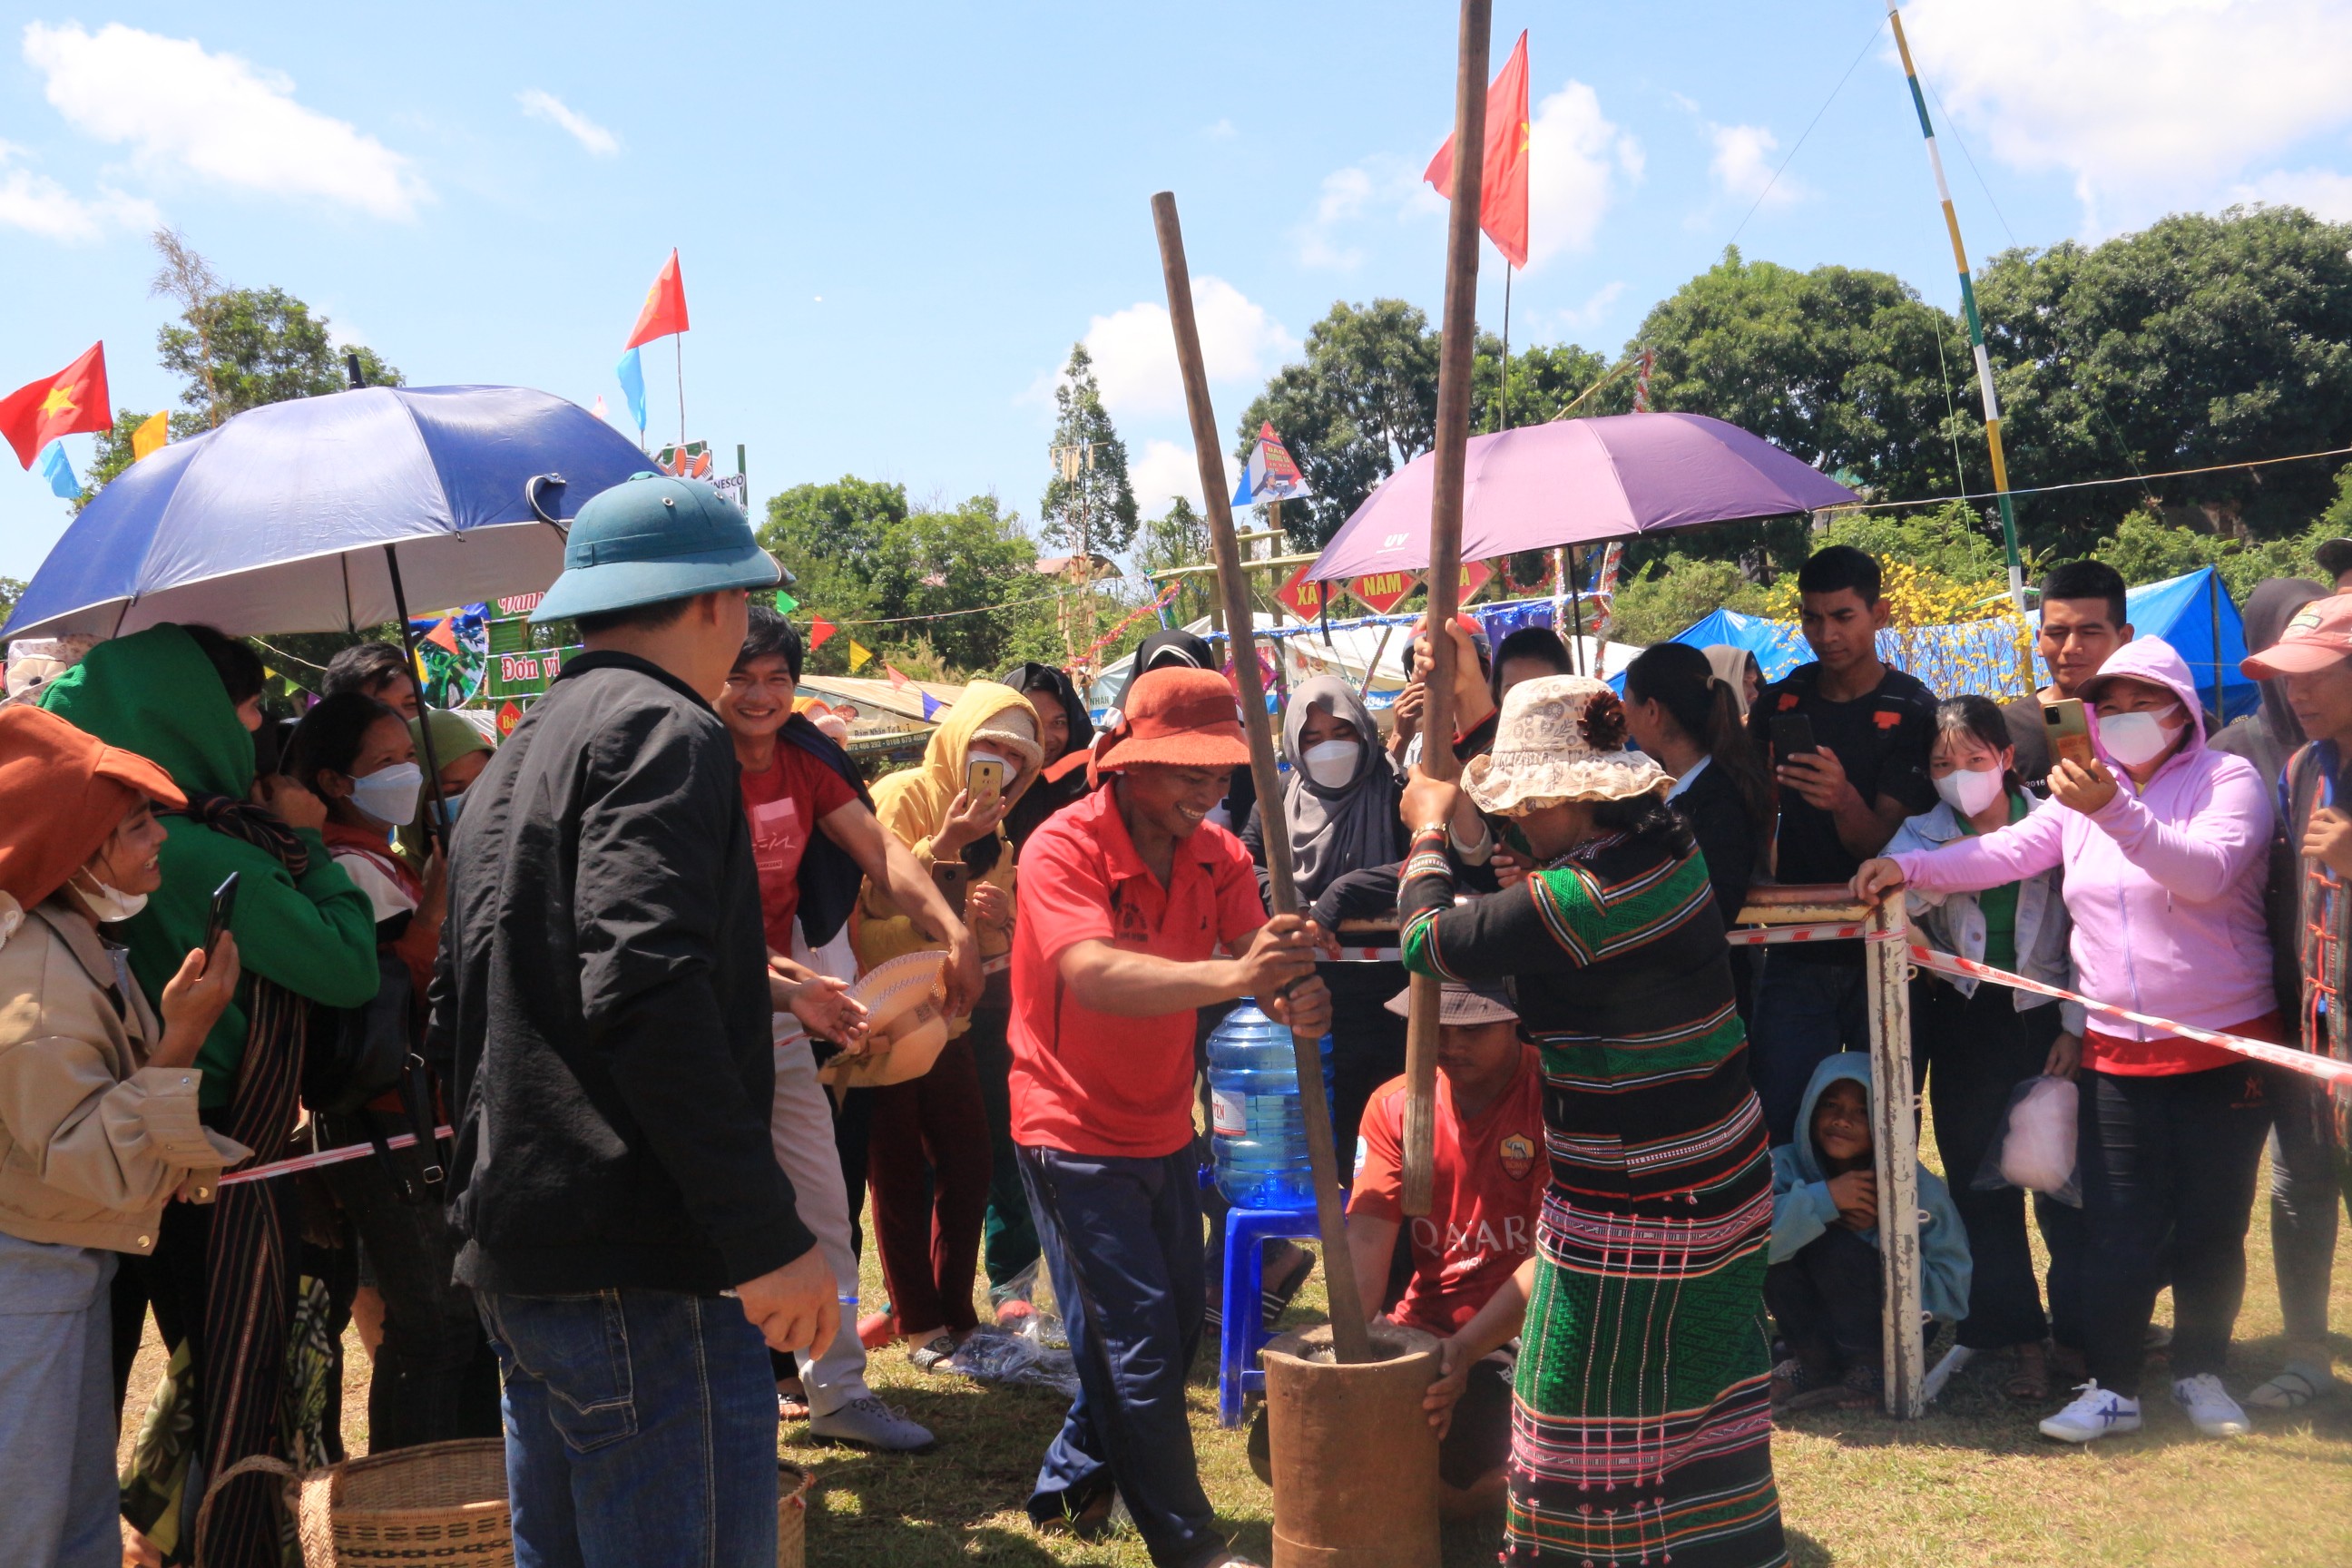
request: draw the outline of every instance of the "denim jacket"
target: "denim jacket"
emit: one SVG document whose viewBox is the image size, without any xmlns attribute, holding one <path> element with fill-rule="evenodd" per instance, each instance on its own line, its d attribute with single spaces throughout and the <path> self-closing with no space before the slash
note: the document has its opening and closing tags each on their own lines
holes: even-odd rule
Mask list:
<svg viewBox="0 0 2352 1568">
<path fill-rule="evenodd" d="M 2076 988 L 2069 952 L 2070 918 L 2060 889 L 2061 871 L 2054 869 L 2024 879 L 2019 885 L 2014 937 L 2020 974 L 2069 990 Z M 1978 962 L 1984 962 L 1988 928 L 1976 893 L 1924 891 L 1915 887 L 1907 893 L 1907 909 L 1925 942 L 1937 950 Z M 1888 856 L 1938 847 L 1969 836 L 1951 805 L 1940 801 L 1932 810 L 1904 821 L 1882 854 Z M 2080 1036 L 2085 1025 L 2085 1010 L 2076 1002 L 2059 1002 L 2063 1028 Z M 2054 999 L 2020 989 L 2011 992 L 2019 1012 L 2048 1005 Z M 1940 976 L 1968 997 L 1980 983 L 1970 976 Z M 2050 800 L 2028 796 L 2033 812 L 2062 809 Z"/>
</svg>

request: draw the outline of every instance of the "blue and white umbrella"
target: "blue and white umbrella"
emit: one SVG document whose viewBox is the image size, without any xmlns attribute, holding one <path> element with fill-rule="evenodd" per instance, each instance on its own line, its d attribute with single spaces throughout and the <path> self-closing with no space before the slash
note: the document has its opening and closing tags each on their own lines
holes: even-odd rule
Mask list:
<svg viewBox="0 0 2352 1568">
<path fill-rule="evenodd" d="M 372 387 L 266 405 L 236 416 L 212 431 L 160 449 L 108 482 L 51 550 L 16 605 L 5 637 L 119 636 L 165 621 L 206 623 L 230 634 L 354 630 L 404 618 L 406 605 L 441 606 L 543 590 L 561 571 L 564 524 L 593 495 L 652 466 L 630 440 L 576 405 L 540 391 L 504 386 Z"/>
</svg>

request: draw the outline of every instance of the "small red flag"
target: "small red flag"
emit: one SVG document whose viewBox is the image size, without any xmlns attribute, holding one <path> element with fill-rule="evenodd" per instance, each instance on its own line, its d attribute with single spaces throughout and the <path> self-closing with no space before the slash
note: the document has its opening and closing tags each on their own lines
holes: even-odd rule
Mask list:
<svg viewBox="0 0 2352 1568">
<path fill-rule="evenodd" d="M 688 309 L 684 294 L 677 253 L 675 249 L 650 289 L 635 326 L 624 349 L 634 349 L 655 338 L 689 331 Z"/>
<path fill-rule="evenodd" d="M 101 341 L 58 374 L 28 384 L 0 401 L 0 430 L 28 470 L 42 448 L 54 439 L 68 434 L 110 430 L 112 422 Z"/>
<path fill-rule="evenodd" d="M 912 685 L 909 679 L 901 672 L 886 663 L 885 669 L 890 683 L 894 688 L 903 689 Z"/>
<path fill-rule="evenodd" d="M 1512 267 L 1525 268 L 1528 253 L 1528 147 L 1530 132 L 1528 36 L 1524 30 L 1512 54 L 1490 86 L 1486 113 L 1480 214 L 1480 226 Z M 1450 200 L 1454 188 L 1453 145 L 1450 134 L 1425 169 L 1424 179 Z"/>
<path fill-rule="evenodd" d="M 838 628 L 820 616 L 812 616 L 809 648 L 813 651 L 822 647 L 825 641 L 836 633 Z"/>
</svg>

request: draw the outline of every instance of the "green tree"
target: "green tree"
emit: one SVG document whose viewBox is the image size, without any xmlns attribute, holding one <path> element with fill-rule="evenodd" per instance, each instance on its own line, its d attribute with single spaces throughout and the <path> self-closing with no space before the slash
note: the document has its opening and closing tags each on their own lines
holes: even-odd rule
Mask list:
<svg viewBox="0 0 2352 1568">
<path fill-rule="evenodd" d="M 1954 321 L 1890 274 L 1830 265 L 1803 273 L 1769 262 L 1748 262 L 1728 247 L 1721 261 L 1651 310 L 1633 340 L 1656 351 L 1652 384 L 1654 407 L 1708 415 L 1741 426 L 1860 488 L 1891 499 L 1927 496 L 1958 489 L 1952 442 L 1979 428 L 1962 410 L 1969 353 Z M 1980 485 L 1990 471 L 1963 452 Z"/>
<path fill-rule="evenodd" d="M 1143 523 L 1138 538 L 1137 553 L 1139 563 L 1146 572 L 1207 563 L 1211 555 L 1211 539 L 1206 519 L 1181 496 L 1171 496 L 1166 512 Z M 1187 576 L 1169 613 L 1181 625 L 1208 614 L 1214 583 L 1213 575 Z"/>
<path fill-rule="evenodd" d="M 1638 646 L 1666 640 L 1718 608 L 1727 607 L 1747 614 L 1762 615 L 1767 589 L 1748 581 L 1735 563 L 1671 552 L 1630 581 L 1621 584 L 1613 603 L 1612 639 Z"/>
<path fill-rule="evenodd" d="M 2038 487 L 2132 473 L 2225 465 L 2352 445 L 2352 224 L 2327 224 L 2297 208 L 2257 208 L 2169 216 L 2146 229 L 2088 247 L 2074 242 L 1996 255 L 1978 287 L 2004 406 L 2012 483 Z M 2040 542 L 2077 552 L 2153 500 L 2173 513 L 2200 509 L 2221 531 L 2273 539 L 2298 531 L 2330 504 L 2332 474 L 2326 464 L 2294 463 L 2066 491 L 2021 500 L 2021 517 Z"/>
<path fill-rule="evenodd" d="M 0 625 L 4 625 L 26 589 L 27 584 L 25 581 L 6 576 L 0 576 Z"/>
<path fill-rule="evenodd" d="M 315 315 L 302 300 L 275 286 L 257 289 L 228 289 L 210 299 L 203 314 L 203 331 L 189 318 L 158 330 L 158 353 L 163 367 L 186 381 L 180 398 L 184 411 L 173 416 L 173 435 L 190 437 L 247 409 L 286 400 L 335 393 L 349 385 L 342 354 L 356 353 L 368 384 L 402 384 L 403 376 L 371 348 L 334 344 L 327 317 Z"/>
<path fill-rule="evenodd" d="M 1082 343 L 1075 345 L 1055 392 L 1057 415 L 1052 445 L 1055 467 L 1040 503 L 1041 532 L 1045 542 L 1076 555 L 1116 553 L 1129 547 L 1138 527 L 1138 508 L 1129 478 L 1127 448 L 1104 406 L 1090 356 Z"/>
<path fill-rule="evenodd" d="M 1602 380 L 1612 367 L 1609 360 L 1599 353 L 1572 343 L 1546 346 L 1521 344 L 1509 361 L 1509 428 L 1542 423 L 1557 417 L 1570 402 Z M 1502 428 L 1496 394 L 1502 377 L 1501 342 L 1496 334 L 1482 331 L 1477 337 L 1473 373 L 1472 432 L 1484 433 Z M 1623 376 L 1578 406 L 1575 416 L 1627 412 L 1631 408 L 1632 378 Z"/>
<path fill-rule="evenodd" d="M 1235 455 L 1244 458 L 1262 424 L 1272 422 L 1316 494 L 1301 505 L 1286 509 L 1286 531 L 1313 549 L 1322 546 L 1379 482 L 1433 445 L 1440 336 L 1421 310 L 1397 299 L 1375 299 L 1369 306 L 1339 302 L 1308 331 L 1304 360 L 1279 370 L 1240 417 Z"/>
<path fill-rule="evenodd" d="M 1018 603 L 1048 595 L 1050 585 L 1034 572 L 1035 548 L 1016 513 L 1004 512 L 994 496 L 977 496 L 951 508 L 913 508 L 902 486 L 847 477 L 829 484 L 803 484 L 770 499 L 760 541 L 797 574 L 793 597 L 846 631 L 813 654 L 810 668 L 821 673 L 846 673 L 849 637 L 877 652 L 921 646 L 948 666 L 982 673 L 999 668 L 1005 645 L 1029 607 Z"/>
</svg>

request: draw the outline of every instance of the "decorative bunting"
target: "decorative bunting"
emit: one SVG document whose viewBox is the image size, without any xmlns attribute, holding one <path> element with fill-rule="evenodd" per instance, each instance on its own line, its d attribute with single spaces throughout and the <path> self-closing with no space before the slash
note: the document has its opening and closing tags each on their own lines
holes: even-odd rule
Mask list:
<svg viewBox="0 0 2352 1568">
<path fill-rule="evenodd" d="M 79 498 L 81 489 L 60 441 L 53 441 L 47 447 L 39 462 L 40 474 L 48 483 L 54 494 L 60 499 L 71 500 Z"/>
<path fill-rule="evenodd" d="M 496 731 L 502 741 L 510 736 L 522 716 L 522 710 L 512 700 L 502 703 L 496 712 Z"/>
<path fill-rule="evenodd" d="M 900 671 L 885 662 L 886 674 L 894 689 L 903 690 L 913 685 L 908 678 Z"/>
<path fill-rule="evenodd" d="M 134 463 L 142 460 L 165 446 L 169 439 L 168 411 L 159 411 L 134 429 L 131 439 Z"/>
<path fill-rule="evenodd" d="M 811 651 L 821 648 L 827 640 L 835 634 L 838 628 L 820 616 L 813 616 L 811 624 L 809 647 Z"/>
<path fill-rule="evenodd" d="M 849 643 L 848 669 L 853 673 L 873 659 L 874 655 L 852 637 Z"/>
<path fill-rule="evenodd" d="M 931 720 L 947 706 L 927 691 L 922 693 L 922 718 L 927 721 Z"/>
</svg>

